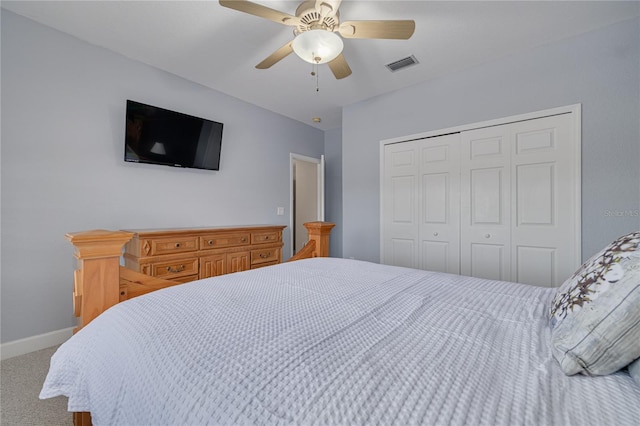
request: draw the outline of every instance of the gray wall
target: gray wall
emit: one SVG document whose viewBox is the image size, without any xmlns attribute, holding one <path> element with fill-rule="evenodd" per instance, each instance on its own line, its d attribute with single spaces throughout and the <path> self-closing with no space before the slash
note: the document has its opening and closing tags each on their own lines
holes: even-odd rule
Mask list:
<svg viewBox="0 0 640 426">
<path fill-rule="evenodd" d="M 582 257 L 588 258 L 617 236 L 640 229 L 640 218 L 637 214 L 640 204 L 640 20 L 634 19 L 607 28 L 506 58 L 349 106 L 343 109 L 343 256 L 378 262 L 380 258 L 379 211 L 379 152 L 381 140 L 577 103 L 582 103 Z M 429 60 L 423 60 L 419 67 L 429 67 Z"/>
<path fill-rule="evenodd" d="M 336 224 L 331 233 L 330 238 L 330 248 L 329 253 L 331 257 L 342 257 L 342 211 L 343 207 L 342 200 L 342 128 L 333 129 L 325 131 L 325 220 Z"/>
<path fill-rule="evenodd" d="M 73 268 L 72 247 L 63 237 L 68 232 L 99 228 L 107 229 L 231 225 L 262 223 L 289 224 L 289 152 L 316 157 L 324 153 L 324 132 L 99 48 L 3 10 L 1 34 L 2 85 L 1 220 L 2 242 L 1 301 L 2 343 L 73 326 L 71 297 Z M 225 123 L 220 172 L 183 169 L 123 162 L 125 102 L 128 98 Z M 290 235 L 286 229 L 284 257 L 290 256 Z M 286 216 L 276 216 L 276 206 L 286 206 Z"/>
</svg>

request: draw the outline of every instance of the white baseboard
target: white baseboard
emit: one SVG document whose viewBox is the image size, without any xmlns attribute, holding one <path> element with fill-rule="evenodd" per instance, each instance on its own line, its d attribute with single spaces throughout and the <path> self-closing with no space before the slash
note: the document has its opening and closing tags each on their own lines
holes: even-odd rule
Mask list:
<svg viewBox="0 0 640 426">
<path fill-rule="evenodd" d="M 13 341 L 4 343 L 0 345 L 0 359 L 3 360 L 58 345 L 62 344 L 72 336 L 74 327 L 63 329 L 39 335 Z"/>
</svg>

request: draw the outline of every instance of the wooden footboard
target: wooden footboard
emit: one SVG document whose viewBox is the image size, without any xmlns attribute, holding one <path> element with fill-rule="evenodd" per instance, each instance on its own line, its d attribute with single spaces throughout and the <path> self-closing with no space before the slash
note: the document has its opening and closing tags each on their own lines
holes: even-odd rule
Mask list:
<svg viewBox="0 0 640 426">
<path fill-rule="evenodd" d="M 120 302 L 126 300 L 160 289 L 180 284 L 181 282 L 167 280 L 149 276 L 125 267 L 120 266 L 119 296 Z"/>
<path fill-rule="evenodd" d="M 73 297 L 74 313 L 78 320 L 78 326 L 73 333 L 78 331 L 103 312 L 118 303 L 156 290 L 176 285 L 181 283 L 162 279 L 143 274 L 121 266 L 120 263 L 123 247 L 133 236 L 131 232 L 119 231 L 94 230 L 67 234 L 66 238 L 75 246 L 75 256 L 78 260 L 78 268 L 75 272 Z M 335 224 L 326 222 L 310 222 L 304 224 L 309 233 L 309 242 L 288 261 L 292 261 L 314 257 L 327 257 L 329 253 L 329 235 Z M 87 412 L 73 412 L 74 426 L 91 426 L 91 414 Z"/>
<path fill-rule="evenodd" d="M 75 315 L 78 319 L 78 327 L 73 331 L 76 332 L 107 309 L 119 302 L 180 283 L 154 277 L 120 266 L 120 261 L 123 246 L 133 237 L 132 233 L 124 231 L 93 230 L 67 234 L 66 238 L 74 245 L 79 268 L 75 272 L 73 298 Z M 306 246 L 290 259 L 290 261 L 314 257 L 327 257 L 329 253 L 329 235 L 335 224 L 326 222 L 311 222 L 303 224 L 308 229 L 309 241 Z"/>
</svg>

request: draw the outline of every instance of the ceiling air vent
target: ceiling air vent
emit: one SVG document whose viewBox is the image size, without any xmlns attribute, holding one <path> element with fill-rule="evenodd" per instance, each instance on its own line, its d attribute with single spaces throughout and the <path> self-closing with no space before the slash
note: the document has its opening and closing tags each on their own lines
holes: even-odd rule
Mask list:
<svg viewBox="0 0 640 426">
<path fill-rule="evenodd" d="M 406 57 L 388 64 L 386 66 L 390 71 L 394 72 L 399 70 L 419 63 L 413 54 L 412 56 Z"/>
</svg>

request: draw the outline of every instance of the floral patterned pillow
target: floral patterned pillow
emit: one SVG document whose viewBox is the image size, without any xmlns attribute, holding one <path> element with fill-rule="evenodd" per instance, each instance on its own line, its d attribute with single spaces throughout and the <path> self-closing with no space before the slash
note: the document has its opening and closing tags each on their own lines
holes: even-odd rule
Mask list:
<svg viewBox="0 0 640 426">
<path fill-rule="evenodd" d="M 640 232 L 634 232 L 617 239 L 582 265 L 571 278 L 567 279 L 559 289 L 551 305 L 550 313 L 552 353 L 565 373 L 569 375 L 580 373 L 588 375 L 603 375 L 612 373 L 626 366 L 636 359 L 640 357 Z"/>
</svg>

